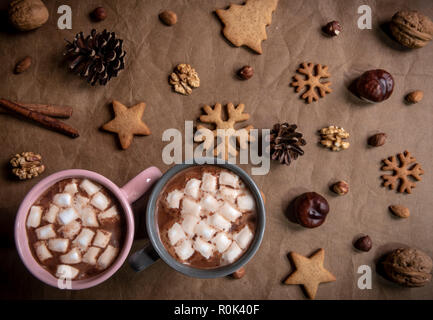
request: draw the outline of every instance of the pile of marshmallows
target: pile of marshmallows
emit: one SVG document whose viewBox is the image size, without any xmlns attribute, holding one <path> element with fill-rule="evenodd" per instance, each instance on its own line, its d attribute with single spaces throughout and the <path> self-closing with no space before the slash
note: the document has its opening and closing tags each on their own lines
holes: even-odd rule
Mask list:
<svg viewBox="0 0 433 320">
<path fill-rule="evenodd" d="M 222 254 L 222 264 L 228 264 L 234 262 L 248 246 L 253 238 L 253 233 L 246 224 L 238 233 L 230 232 L 233 223 L 245 213 L 255 210 L 255 200 L 243 183 L 239 181 L 239 176 L 221 170 L 219 177 L 219 186 L 217 190 L 217 177 L 209 173 L 204 173 L 201 180 L 193 178 L 186 183 L 184 190 L 174 190 L 168 194 L 166 200 L 170 208 L 181 209 L 182 221 L 176 222 L 168 231 L 168 236 L 170 243 L 174 248 L 177 255 L 181 260 L 186 261 L 197 251 L 207 260 L 214 254 L 215 250 Z"/>
<path fill-rule="evenodd" d="M 74 279 L 80 271 L 70 265 L 85 263 L 101 270 L 106 269 L 117 255 L 118 249 L 108 244 L 111 237 L 111 232 L 98 228 L 100 223 L 113 222 L 119 218 L 118 210 L 114 205 L 109 208 L 110 200 L 100 191 L 101 187 L 86 179 L 80 183 L 79 187 L 86 192 L 88 196 L 83 196 L 78 193 L 78 184 L 74 181 L 66 185 L 63 192 L 55 195 L 48 209 L 43 212 L 43 208 L 39 206 L 32 206 L 26 222 L 27 228 L 34 228 L 38 240 L 34 245 L 37 257 L 42 262 L 53 257 L 52 252 L 65 253 L 59 257 L 61 263 L 57 267 L 56 277 L 66 279 Z M 39 228 L 42 221 L 47 223 Z"/>
</svg>

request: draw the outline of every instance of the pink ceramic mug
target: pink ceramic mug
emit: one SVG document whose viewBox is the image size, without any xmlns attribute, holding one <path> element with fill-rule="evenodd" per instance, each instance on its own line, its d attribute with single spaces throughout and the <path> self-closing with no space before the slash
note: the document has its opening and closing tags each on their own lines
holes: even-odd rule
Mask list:
<svg viewBox="0 0 433 320">
<path fill-rule="evenodd" d="M 103 272 L 93 277 L 82 280 L 72 280 L 66 288 L 75 290 L 89 288 L 98 285 L 112 276 L 122 265 L 127 257 L 132 245 L 134 237 L 134 216 L 130 205 L 139 198 L 163 175 L 157 167 L 150 167 L 143 171 L 124 186 L 120 188 L 111 181 L 100 174 L 90 171 L 78 169 L 60 171 L 47 177 L 34 186 L 26 196 L 22 202 L 18 210 L 15 222 L 15 241 L 17 250 L 23 262 L 29 271 L 38 279 L 49 285 L 60 288 L 65 288 L 59 284 L 59 280 L 40 265 L 33 256 L 29 246 L 26 227 L 26 220 L 29 210 L 32 205 L 41 195 L 45 191 L 57 182 L 70 178 L 87 178 L 100 184 L 110 190 L 119 202 L 124 212 L 126 224 L 126 234 L 124 244 L 118 256 L 112 265 Z"/>
</svg>

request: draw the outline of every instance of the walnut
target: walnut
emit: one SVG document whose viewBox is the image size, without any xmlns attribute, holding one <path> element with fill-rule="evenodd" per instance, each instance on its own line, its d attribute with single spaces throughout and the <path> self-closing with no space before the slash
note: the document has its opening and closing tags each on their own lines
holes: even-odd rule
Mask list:
<svg viewBox="0 0 433 320">
<path fill-rule="evenodd" d="M 343 140 L 349 138 L 349 133 L 340 127 L 334 126 L 330 126 L 328 127 L 322 128 L 319 132 L 321 136 L 321 140 L 320 143 L 324 146 L 334 151 L 338 151 L 348 149 L 351 143 Z"/>
<path fill-rule="evenodd" d="M 200 85 L 200 80 L 197 73 L 194 68 L 193 68 L 188 64 L 180 64 L 175 67 L 174 72 L 169 76 L 169 82 L 173 87 L 175 91 L 181 94 L 188 95 L 192 94 L 192 88 L 198 88 Z"/>
<path fill-rule="evenodd" d="M 38 176 L 45 171 L 45 167 L 42 163 L 42 156 L 33 152 L 24 152 L 16 155 L 9 161 L 12 167 L 12 173 L 17 176 L 21 180 L 30 179 Z"/>
</svg>

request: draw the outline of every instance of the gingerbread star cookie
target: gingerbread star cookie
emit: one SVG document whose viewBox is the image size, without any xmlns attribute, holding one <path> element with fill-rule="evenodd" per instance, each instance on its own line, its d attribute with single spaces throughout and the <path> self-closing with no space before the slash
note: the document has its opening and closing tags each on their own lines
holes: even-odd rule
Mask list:
<svg viewBox="0 0 433 320">
<path fill-rule="evenodd" d="M 217 15 L 224 25 L 223 34 L 231 43 L 237 47 L 244 45 L 247 46 L 257 53 L 261 54 L 262 52 L 261 42 L 267 39 L 266 26 L 271 24 L 273 11 L 275 11 L 277 6 L 278 0 L 247 0 L 244 5 L 231 4 L 228 9 L 217 9 L 216 12 Z"/>
<path fill-rule="evenodd" d="M 336 277 L 323 267 L 324 258 L 325 250 L 321 248 L 316 252 L 309 258 L 307 258 L 295 252 L 291 252 L 290 256 L 296 268 L 296 270 L 283 282 L 286 284 L 297 284 L 303 286 L 307 295 L 310 299 L 314 299 L 320 283 L 324 283 L 329 282 L 336 281 Z"/>
<path fill-rule="evenodd" d="M 150 130 L 145 123 L 143 123 L 141 119 L 146 105 L 145 103 L 140 103 L 129 108 L 124 105 L 118 101 L 114 100 L 112 103 L 114 112 L 115 114 L 115 118 L 102 126 L 102 130 L 103 129 L 110 132 L 117 133 L 122 148 L 127 149 L 131 145 L 134 135 L 150 135 L 151 131 Z"/>
</svg>

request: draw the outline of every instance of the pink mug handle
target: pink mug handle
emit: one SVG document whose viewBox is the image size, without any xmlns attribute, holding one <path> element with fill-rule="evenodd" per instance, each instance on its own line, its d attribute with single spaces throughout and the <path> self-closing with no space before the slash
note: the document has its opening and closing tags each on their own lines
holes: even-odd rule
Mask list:
<svg viewBox="0 0 433 320">
<path fill-rule="evenodd" d="M 162 175 L 161 171 L 155 167 L 150 167 L 144 170 L 131 180 L 122 187 L 121 190 L 124 195 L 129 203 L 131 204 L 137 200 L 157 181 Z"/>
</svg>

